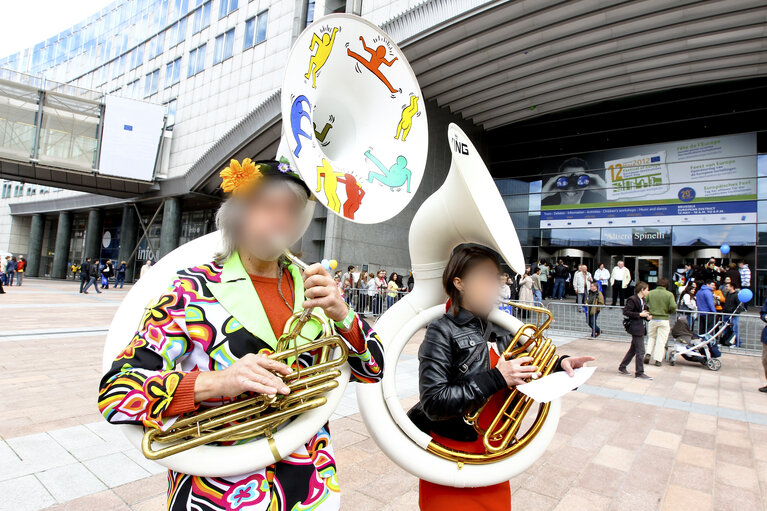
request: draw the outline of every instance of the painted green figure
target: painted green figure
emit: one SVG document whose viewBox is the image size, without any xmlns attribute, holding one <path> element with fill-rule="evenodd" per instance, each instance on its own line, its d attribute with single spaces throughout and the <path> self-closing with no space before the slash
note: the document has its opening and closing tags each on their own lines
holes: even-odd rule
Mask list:
<svg viewBox="0 0 767 511">
<path fill-rule="evenodd" d="M 407 167 L 407 160 L 403 155 L 398 156 L 395 164 L 388 168 L 368 150 L 363 154 L 375 165 L 380 169 L 381 173 L 369 172 L 367 180 L 371 184 L 375 178 L 385 185 L 390 187 L 392 191 L 406 184 L 406 191 L 410 194 L 410 185 L 412 173 Z"/>
</svg>

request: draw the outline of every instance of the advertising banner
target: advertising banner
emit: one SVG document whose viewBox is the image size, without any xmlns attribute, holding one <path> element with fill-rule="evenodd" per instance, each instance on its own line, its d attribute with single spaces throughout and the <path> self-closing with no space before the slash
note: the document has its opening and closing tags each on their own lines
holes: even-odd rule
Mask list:
<svg viewBox="0 0 767 511">
<path fill-rule="evenodd" d="M 541 228 L 596 227 L 619 227 L 718 224 L 727 223 L 756 222 L 757 179 L 756 134 L 742 134 L 615 149 L 587 154 L 582 157 L 564 159 L 557 168 L 546 169 L 541 192 Z"/>
</svg>

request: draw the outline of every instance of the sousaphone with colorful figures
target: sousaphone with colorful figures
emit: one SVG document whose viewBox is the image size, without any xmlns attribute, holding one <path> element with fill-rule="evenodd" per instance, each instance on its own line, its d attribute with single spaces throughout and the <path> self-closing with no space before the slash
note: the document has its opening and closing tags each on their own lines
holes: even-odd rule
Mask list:
<svg viewBox="0 0 767 511">
<path fill-rule="evenodd" d="M 283 83 L 281 103 L 283 133 L 276 158 L 287 171 L 297 171 L 314 194 L 303 212 L 302 236 L 313 217 L 314 202 L 320 202 L 338 216 L 354 222 L 370 224 L 385 221 L 404 209 L 417 190 L 423 175 L 427 155 L 428 131 L 419 85 L 401 50 L 378 28 L 356 16 L 342 14 L 323 17 L 306 28 L 291 49 Z M 129 424 L 119 425 L 132 443 L 147 455 L 175 472 L 202 476 L 225 477 L 246 473 L 269 465 L 293 453 L 326 423 L 341 399 L 350 374 L 342 342 L 338 342 L 331 325 L 305 311 L 294 315 L 286 326 L 279 356 L 286 360 L 296 359 L 300 350 L 322 350 L 324 362 L 301 371 L 300 381 L 286 381 L 292 392 L 287 396 L 254 396 L 223 407 L 181 417 L 162 431 Z M 131 289 L 113 318 L 104 349 L 103 365 L 105 372 L 130 342 L 148 307 L 148 303 L 165 292 L 176 277 L 177 271 L 212 259 L 221 248 L 221 236 L 216 232 L 189 242 L 166 255 Z M 316 339 L 300 335 L 310 324 L 319 335 Z M 304 264 L 287 251 L 284 255 L 300 268 Z M 234 445 L 214 445 L 209 442 L 233 439 Z M 286 246 L 293 246 L 299 239 L 279 240 Z"/>
</svg>

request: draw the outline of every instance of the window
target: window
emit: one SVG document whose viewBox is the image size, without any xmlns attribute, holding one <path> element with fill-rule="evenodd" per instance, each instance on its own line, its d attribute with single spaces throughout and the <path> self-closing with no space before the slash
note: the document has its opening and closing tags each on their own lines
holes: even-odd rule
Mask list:
<svg viewBox="0 0 767 511">
<path fill-rule="evenodd" d="M 18 197 L 22 196 L 23 190 L 23 185 L 19 184 L 15 186 L 14 191 L 14 197 Z"/>
<path fill-rule="evenodd" d="M 243 50 L 250 48 L 262 42 L 266 39 L 267 15 L 268 11 L 265 11 L 246 21 L 244 42 L 243 45 Z"/>
<path fill-rule="evenodd" d="M 166 65 L 166 87 L 169 87 L 174 84 L 178 83 L 180 79 L 181 57 L 179 57 Z"/>
<path fill-rule="evenodd" d="M 113 63 L 113 67 L 112 72 L 113 70 L 112 78 L 116 78 L 120 76 L 124 73 L 126 60 L 126 55 L 122 55 L 117 59 Z"/>
<path fill-rule="evenodd" d="M 12 185 L 8 183 L 4 183 L 3 185 L 2 192 L 2 198 L 9 198 L 11 194 L 11 191 Z"/>
<path fill-rule="evenodd" d="M 214 50 L 214 58 L 213 63 L 214 65 L 233 56 L 234 27 L 223 34 L 216 36 Z"/>
<path fill-rule="evenodd" d="M 156 35 L 150 42 L 150 46 L 149 59 L 153 59 L 162 54 L 164 46 L 165 38 L 165 30 Z"/>
<path fill-rule="evenodd" d="M 143 64 L 144 50 L 144 44 L 141 44 L 134 49 L 131 53 L 131 62 L 130 69 L 132 70 Z"/>
<path fill-rule="evenodd" d="M 166 129 L 172 129 L 175 123 L 175 119 L 177 104 L 177 99 L 172 99 L 166 103 L 166 113 L 167 117 L 166 124 Z"/>
<path fill-rule="evenodd" d="M 307 4 L 306 5 L 306 27 L 314 21 L 315 6 L 316 2 L 315 0 L 308 0 Z"/>
<path fill-rule="evenodd" d="M 136 79 L 126 85 L 126 89 L 127 97 L 137 99 L 139 94 L 139 87 L 140 79 Z"/>
<path fill-rule="evenodd" d="M 194 12 L 192 23 L 193 29 L 193 33 L 195 34 L 206 28 L 210 25 L 210 17 L 212 1 L 206 2 Z"/>
<path fill-rule="evenodd" d="M 219 19 L 224 17 L 236 10 L 238 6 L 238 0 L 221 0 L 219 12 Z"/>
<path fill-rule="evenodd" d="M 187 18 L 183 18 L 176 23 L 170 28 L 169 33 L 169 46 L 172 47 L 184 41 L 185 37 Z"/>
<path fill-rule="evenodd" d="M 36 193 L 36 189 L 32 187 L 28 187 L 30 188 L 27 188 L 26 193 L 27 196 L 35 195 Z"/>
<path fill-rule="evenodd" d="M 159 68 L 146 75 L 146 78 L 144 94 L 145 97 L 150 96 L 158 91 L 159 85 Z"/>
<path fill-rule="evenodd" d="M 192 76 L 204 70 L 204 63 L 206 47 L 206 44 L 204 44 L 199 47 L 191 51 L 189 55 L 188 72 L 188 76 Z"/>
</svg>

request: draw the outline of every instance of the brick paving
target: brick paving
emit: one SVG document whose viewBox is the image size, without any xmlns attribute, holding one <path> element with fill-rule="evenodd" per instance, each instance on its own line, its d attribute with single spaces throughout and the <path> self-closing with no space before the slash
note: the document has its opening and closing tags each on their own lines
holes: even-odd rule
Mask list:
<svg viewBox="0 0 767 511">
<path fill-rule="evenodd" d="M 720 372 L 712 372 L 695 363 L 679 362 L 677 366 L 649 367 L 646 371 L 657 379 L 650 383 L 618 375 L 615 369 L 628 344 L 580 339 L 559 348 L 562 353 L 595 355 L 599 368 L 589 382 L 563 399 L 563 413 L 557 433 L 548 450 L 530 470 L 512 479 L 512 508 L 528 510 L 708 510 L 767 511 L 767 396 L 755 391 L 763 382 L 760 361 L 755 357 L 725 354 Z M 105 330 L 127 289 L 79 295 L 77 283 L 27 279 L 21 288 L 12 287 L 1 299 L 4 328 L 0 335 L 0 510 L 162 510 L 165 505 L 166 475 L 161 467 L 144 459 L 117 430 L 103 420 L 95 407 Z M 331 422 L 345 510 L 417 510 L 417 480 L 383 455 L 368 434 L 357 409 L 353 384 Z M 417 338 L 406 348 L 400 363 L 398 388 L 406 408 L 416 401 Z"/>
</svg>

